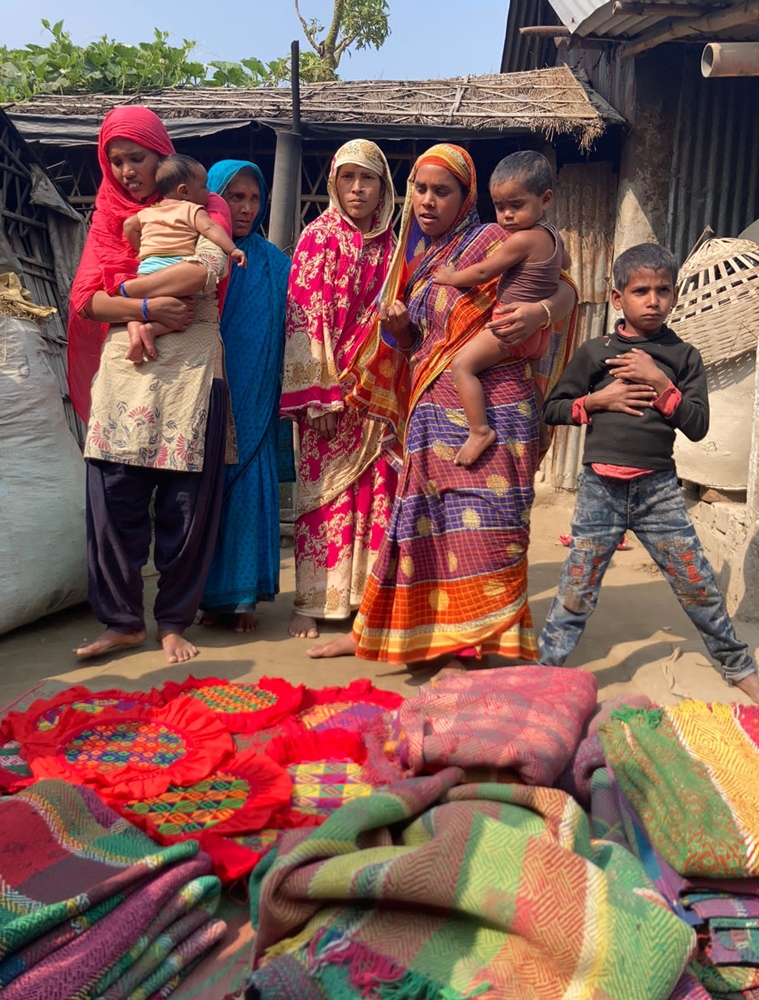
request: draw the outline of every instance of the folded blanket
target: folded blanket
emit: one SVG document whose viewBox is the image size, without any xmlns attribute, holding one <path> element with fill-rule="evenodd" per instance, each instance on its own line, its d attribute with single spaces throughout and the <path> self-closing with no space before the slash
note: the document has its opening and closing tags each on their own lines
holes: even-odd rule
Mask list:
<svg viewBox="0 0 759 1000">
<path fill-rule="evenodd" d="M 612 844 L 591 842 L 587 817 L 571 798 L 557 789 L 502 784 L 458 785 L 463 771 L 450 767 L 431 777 L 411 779 L 345 805 L 305 838 L 302 832 L 291 835 L 257 867 L 250 884 L 259 968 L 252 976 L 250 997 L 284 1000 L 295 983 L 301 996 L 351 997 L 423 997 L 427 1000 L 463 1000 L 470 997 L 554 1000 L 572 995 L 619 1000 L 668 1000 L 694 947 L 694 932 L 670 912 L 631 853 Z"/>
<path fill-rule="evenodd" d="M 620 709 L 611 720 L 598 728 L 606 756 L 622 791 L 641 820 L 652 843 L 673 868 L 683 876 L 740 877 L 759 875 L 759 812 L 756 807 L 756 796 L 759 785 L 759 707 L 687 701 L 672 707 L 647 710 Z"/>
<path fill-rule="evenodd" d="M 125 998 L 127 979 L 130 987 L 149 981 L 152 993 L 179 970 L 165 965 L 168 955 L 208 924 L 219 898 L 220 883 L 210 875 L 212 863 L 193 840 L 162 849 L 103 804 L 93 790 L 55 780 L 38 782 L 12 798 L 0 799 L 0 979 L 4 1000 L 28 1000 L 34 996 L 50 1000 L 81 1000 L 99 995 L 98 987 L 115 986 Z M 133 968 L 137 962 L 142 973 L 137 977 Z M 208 947 L 216 939 L 206 934 Z"/>
<path fill-rule="evenodd" d="M 384 769 L 385 780 L 396 780 L 403 775 L 427 774 L 443 767 L 510 769 L 526 784 L 550 786 L 565 769 L 579 742 L 586 721 L 596 707 L 597 683 L 594 674 L 581 670 L 534 666 L 477 671 L 448 678 L 438 684 L 422 687 L 418 696 L 403 703 L 397 711 L 387 713 L 365 729 L 364 736 L 376 773 Z M 377 762 L 377 749 L 382 751 L 383 761 Z"/>
</svg>

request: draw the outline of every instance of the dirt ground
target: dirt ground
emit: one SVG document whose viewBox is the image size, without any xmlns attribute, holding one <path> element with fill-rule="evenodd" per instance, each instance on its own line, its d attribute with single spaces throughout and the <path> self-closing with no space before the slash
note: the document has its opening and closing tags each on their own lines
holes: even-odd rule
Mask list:
<svg viewBox="0 0 759 1000">
<path fill-rule="evenodd" d="M 295 583 L 292 548 L 283 550 L 282 593 L 274 603 L 260 606 L 261 628 L 251 636 L 195 626 L 187 633 L 201 649 L 201 655 L 190 664 L 167 666 L 160 647 L 150 639 L 141 648 L 79 664 L 71 650 L 83 640 L 95 637 L 101 628 L 85 605 L 71 609 L 0 637 L 0 705 L 8 705 L 40 681 L 54 681 L 62 687 L 82 683 L 98 690 L 116 686 L 134 689 L 185 678 L 190 671 L 197 676 L 220 676 L 239 682 L 269 675 L 316 687 L 347 683 L 354 678 L 369 677 L 379 686 L 410 696 L 429 675 L 416 675 L 350 658 L 313 662 L 305 654 L 312 641 L 290 638 L 287 631 Z M 685 696 L 710 701 L 748 701 L 742 693 L 725 685 L 710 663 L 695 629 L 679 607 L 669 587 L 636 539 L 631 535 L 632 550 L 616 553 L 604 582 L 599 604 L 568 666 L 583 666 L 597 674 L 600 700 L 630 693 L 644 693 L 658 703 L 671 703 Z M 566 550 L 559 544 L 557 536 L 568 531 L 574 496 L 541 486 L 533 513 L 530 559 L 530 601 L 537 628 L 541 626 L 555 590 Z M 737 631 L 755 653 L 759 642 L 759 626 L 737 623 Z M 340 632 L 346 627 L 336 623 L 323 629 L 324 636 Z M 147 604 L 149 608 L 156 577 L 147 578 Z"/>
</svg>

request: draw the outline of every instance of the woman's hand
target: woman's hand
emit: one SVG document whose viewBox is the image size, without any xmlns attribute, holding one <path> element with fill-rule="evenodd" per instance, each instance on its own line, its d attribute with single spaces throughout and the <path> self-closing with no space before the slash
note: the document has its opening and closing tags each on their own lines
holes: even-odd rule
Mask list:
<svg viewBox="0 0 759 1000">
<path fill-rule="evenodd" d="M 538 330 L 546 326 L 547 314 L 543 304 L 539 303 L 514 303 L 506 305 L 497 305 L 493 312 L 493 316 L 487 327 L 504 345 L 511 346 L 521 343 Z"/>
<path fill-rule="evenodd" d="M 411 324 L 407 309 L 404 303 L 400 300 L 397 300 L 389 306 L 381 305 L 379 312 L 379 316 L 382 326 L 393 336 L 397 339 L 401 338 L 410 331 Z"/>
<path fill-rule="evenodd" d="M 168 328 L 175 331 L 185 331 L 190 325 L 194 317 L 196 301 L 194 297 L 180 299 L 167 296 L 160 296 L 147 299 L 147 309 L 150 320 L 159 323 Z"/>
<path fill-rule="evenodd" d="M 389 306 L 384 305 L 380 306 L 379 316 L 382 327 L 393 336 L 401 350 L 407 351 L 413 347 L 415 338 L 414 328 L 405 305 L 401 300 L 397 300 Z"/>
<path fill-rule="evenodd" d="M 338 412 L 328 412 L 315 417 L 307 416 L 306 419 L 307 423 L 315 432 L 331 441 L 337 434 Z"/>
</svg>

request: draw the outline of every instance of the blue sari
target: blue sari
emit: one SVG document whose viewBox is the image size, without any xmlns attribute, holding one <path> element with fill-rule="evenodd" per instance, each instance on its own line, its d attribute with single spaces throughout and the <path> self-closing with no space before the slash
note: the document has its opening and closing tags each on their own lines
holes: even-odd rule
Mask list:
<svg viewBox="0 0 759 1000">
<path fill-rule="evenodd" d="M 259 600 L 273 600 L 279 589 L 280 546 L 279 522 L 278 461 L 285 480 L 289 471 L 280 466 L 292 466 L 292 431 L 289 422 L 283 429 L 284 455 L 280 448 L 280 423 L 278 414 L 284 350 L 284 324 L 289 258 L 256 232 L 266 211 L 266 187 L 260 168 L 247 161 L 224 160 L 214 165 L 208 172 L 208 187 L 220 195 L 240 170 L 246 168 L 255 175 L 261 190 L 261 208 L 248 236 L 235 241 L 248 257 L 246 270 L 233 265 L 220 325 L 225 349 L 226 369 L 237 436 L 238 464 L 226 468 L 219 534 L 201 605 L 204 610 L 217 613 L 240 613 L 253 610 Z"/>
</svg>

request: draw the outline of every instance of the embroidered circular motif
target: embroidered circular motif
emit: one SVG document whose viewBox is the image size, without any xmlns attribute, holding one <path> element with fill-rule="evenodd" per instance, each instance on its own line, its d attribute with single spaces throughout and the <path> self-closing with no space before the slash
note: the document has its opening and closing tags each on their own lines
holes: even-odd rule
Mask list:
<svg viewBox="0 0 759 1000">
<path fill-rule="evenodd" d="M 66 747 L 64 756 L 67 763 L 79 769 L 105 774 L 127 767 L 141 770 L 168 769 L 187 754 L 188 746 L 181 735 L 164 725 L 150 721 L 135 720 L 96 725 L 77 734 Z"/>
<path fill-rule="evenodd" d="M 237 684 L 207 685 L 196 688 L 189 688 L 183 691 L 184 695 L 201 701 L 214 711 L 222 713 L 233 713 L 262 711 L 275 705 L 277 701 L 276 695 L 255 685 Z"/>
<path fill-rule="evenodd" d="M 67 707 L 94 715 L 99 714 L 107 708 L 115 707 L 120 711 L 128 711 L 136 706 L 144 704 L 143 700 L 131 699 L 105 698 L 94 697 L 90 699 L 73 701 L 67 704 L 62 704 L 49 709 L 40 716 L 36 723 L 36 728 L 41 732 L 46 732 L 56 726 L 63 710 Z"/>
<path fill-rule="evenodd" d="M 125 804 L 125 811 L 146 818 L 162 836 L 173 836 L 198 832 L 225 821 L 231 817 L 248 802 L 251 790 L 249 782 L 241 777 L 221 771 L 191 787 L 170 786 L 164 794 L 147 800 Z"/>
</svg>

